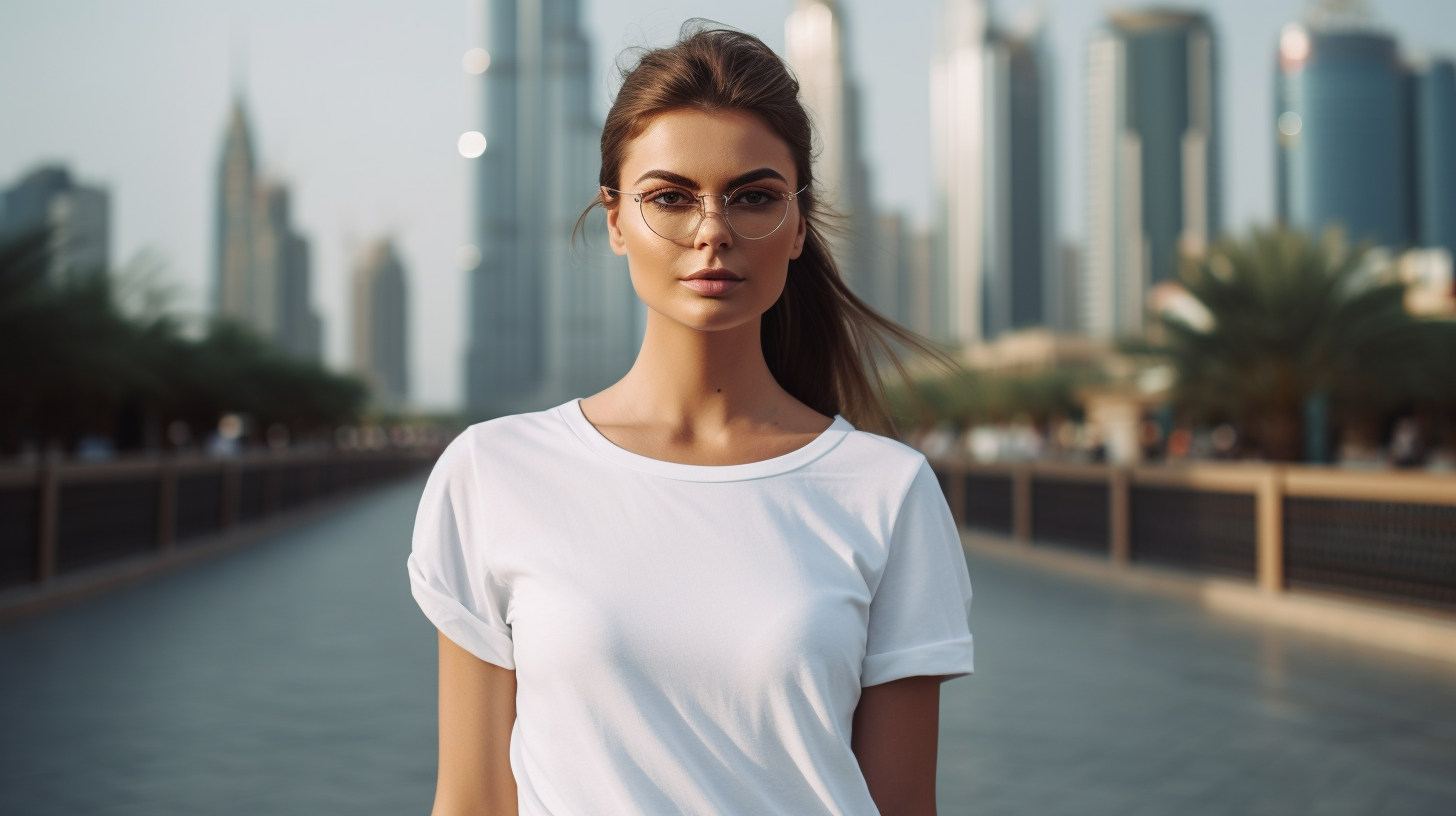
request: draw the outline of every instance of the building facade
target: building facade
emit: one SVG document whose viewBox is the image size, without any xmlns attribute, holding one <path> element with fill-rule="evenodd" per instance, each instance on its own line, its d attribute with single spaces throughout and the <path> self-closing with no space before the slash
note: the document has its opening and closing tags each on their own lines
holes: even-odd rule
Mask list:
<svg viewBox="0 0 1456 816">
<path fill-rule="evenodd" d="M 938 305 L 933 334 L 944 341 L 969 346 L 1012 330 L 1043 324 L 1047 318 L 1049 283 L 1057 264 L 1054 194 L 1055 170 L 1052 70 L 1047 28 L 1040 20 L 1018 32 L 996 26 L 986 0 L 946 0 L 931 78 L 933 154 L 936 186 L 935 271 Z"/>
<path fill-rule="evenodd" d="M 289 191 L 282 183 L 264 179 L 258 171 L 247 116 L 240 99 L 235 101 L 231 112 L 218 173 L 218 195 L 216 207 L 213 304 L 215 317 L 243 324 L 292 355 L 317 360 L 322 356 L 322 322 L 311 304 L 311 260 L 307 239 L 293 226 Z"/>
<path fill-rule="evenodd" d="M 409 401 L 408 352 L 408 290 L 405 270 L 392 241 L 382 240 L 370 244 L 360 255 L 355 266 L 352 289 L 352 358 L 354 370 L 369 384 L 375 404 L 388 409 L 400 409 Z"/>
<path fill-rule="evenodd" d="M 1449 255 L 1456 255 L 1456 63 L 1449 59 L 1429 59 L 1418 65 L 1414 73 L 1414 126 L 1417 198 L 1416 205 L 1416 240 L 1422 247 L 1443 248 Z"/>
<path fill-rule="evenodd" d="M 639 340 L 637 308 L 624 260 L 612 254 L 606 244 L 604 216 L 594 212 L 574 242 L 572 233 L 578 217 L 597 192 L 600 127 L 590 107 L 590 46 L 582 32 L 579 0 L 480 0 L 483 46 L 490 55 L 488 68 L 475 80 L 487 149 L 473 163 L 475 210 L 473 230 L 481 259 L 469 274 L 469 333 L 465 375 L 467 404 L 475 413 L 493 415 L 540 408 L 603 388 L 623 375 L 633 362 Z"/>
<path fill-rule="evenodd" d="M 1308 21 L 1286 25 L 1280 36 L 1276 85 L 1276 136 L 1277 210 L 1280 221 L 1292 228 L 1317 234 L 1331 227 L 1342 229 L 1351 241 L 1371 241 L 1388 247 L 1405 247 L 1415 241 L 1414 148 L 1409 72 L 1401 60 L 1395 39 L 1360 18 L 1312 16 Z"/>
<path fill-rule="evenodd" d="M 1182 258 L 1201 255 L 1221 230 L 1222 199 L 1219 133 L 1220 111 L 1215 34 L 1209 19 L 1201 13 L 1153 10 L 1113 13 L 1095 35 L 1088 50 L 1087 93 L 1088 238 L 1079 295 L 1079 325 L 1090 334 L 1107 337 L 1139 334 L 1144 328 L 1148 293 L 1155 285 L 1175 279 Z"/>
<path fill-rule="evenodd" d="M 40 167 L 24 176 L 0 198 L 0 239 L 43 228 L 49 230 L 50 256 L 47 276 L 54 283 L 83 279 L 106 274 L 110 263 L 110 199 L 106 189 L 77 183 L 66 167 L 56 165 Z"/>
</svg>

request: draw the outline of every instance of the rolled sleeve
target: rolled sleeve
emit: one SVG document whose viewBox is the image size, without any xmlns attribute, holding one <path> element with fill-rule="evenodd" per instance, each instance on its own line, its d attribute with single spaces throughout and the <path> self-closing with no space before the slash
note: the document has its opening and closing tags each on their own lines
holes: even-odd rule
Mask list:
<svg viewBox="0 0 1456 816">
<path fill-rule="evenodd" d="M 861 686 L 871 686 L 911 676 L 964 676 L 974 671 L 974 647 L 967 619 L 972 594 L 970 579 L 956 526 L 934 474 L 927 462 L 923 462 L 905 495 L 895 521 L 884 568 L 870 604 L 866 653 L 861 672 Z"/>
</svg>

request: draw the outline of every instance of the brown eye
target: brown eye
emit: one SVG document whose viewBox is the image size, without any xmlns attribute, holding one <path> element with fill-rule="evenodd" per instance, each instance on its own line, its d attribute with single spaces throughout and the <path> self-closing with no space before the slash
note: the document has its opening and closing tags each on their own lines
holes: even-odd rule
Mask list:
<svg viewBox="0 0 1456 816">
<path fill-rule="evenodd" d="M 648 195 L 646 201 L 656 206 L 664 208 L 679 208 L 691 206 L 695 203 L 694 199 L 680 191 L 674 190 L 665 190 Z"/>
<path fill-rule="evenodd" d="M 760 207 L 771 203 L 778 197 L 764 190 L 751 189 L 737 192 L 731 201 L 729 206 L 736 205 L 751 207 Z"/>
</svg>

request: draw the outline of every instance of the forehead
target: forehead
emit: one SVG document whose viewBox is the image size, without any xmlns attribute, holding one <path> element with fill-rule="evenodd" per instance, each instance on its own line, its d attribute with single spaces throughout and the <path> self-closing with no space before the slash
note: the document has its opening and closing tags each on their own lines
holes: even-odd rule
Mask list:
<svg viewBox="0 0 1456 816">
<path fill-rule="evenodd" d="M 748 171 L 766 167 L 776 170 L 793 184 L 797 178 L 789 146 L 755 114 L 734 110 L 713 112 L 678 110 L 661 114 L 653 118 L 643 132 L 628 144 L 624 154 L 620 183 L 630 186 L 645 172 L 663 170 L 691 178 L 703 187 L 714 187 Z"/>
</svg>

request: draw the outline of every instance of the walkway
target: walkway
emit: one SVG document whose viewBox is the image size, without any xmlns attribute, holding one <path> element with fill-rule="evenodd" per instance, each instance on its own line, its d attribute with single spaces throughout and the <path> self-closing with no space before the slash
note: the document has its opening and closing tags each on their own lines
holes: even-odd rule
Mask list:
<svg viewBox="0 0 1456 816">
<path fill-rule="evenodd" d="M 370 495 L 340 513 L 222 558 L 59 611 L 0 628 L 0 813 L 145 816 L 212 814 L 427 814 L 434 774 L 434 641 L 408 594 L 403 565 L 419 480 Z M 944 687 L 940 813 L 1038 816 L 1118 814 L 1456 814 L 1456 670 L 1213 617 L 1181 600 L 1146 595 L 972 555 L 979 674 Z"/>
</svg>

